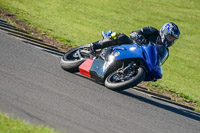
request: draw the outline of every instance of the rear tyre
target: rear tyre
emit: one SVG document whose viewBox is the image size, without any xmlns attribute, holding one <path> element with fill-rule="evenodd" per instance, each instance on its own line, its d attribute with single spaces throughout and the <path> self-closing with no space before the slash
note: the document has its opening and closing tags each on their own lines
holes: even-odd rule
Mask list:
<svg viewBox="0 0 200 133">
<path fill-rule="evenodd" d="M 85 53 L 83 56 L 80 51 L 83 50 L 88 50 L 88 54 L 90 51 L 90 44 L 85 44 L 87 45 L 80 46 L 73 49 L 64 54 L 61 58 L 60 64 L 63 69 L 67 71 L 73 72 L 77 72 L 78 71 L 78 67 L 89 57 L 89 53 L 86 57 Z"/>
</svg>

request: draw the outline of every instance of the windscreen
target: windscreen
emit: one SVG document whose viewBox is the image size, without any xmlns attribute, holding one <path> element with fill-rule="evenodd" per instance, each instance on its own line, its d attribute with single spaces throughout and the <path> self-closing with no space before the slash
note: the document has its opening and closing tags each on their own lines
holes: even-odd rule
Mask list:
<svg viewBox="0 0 200 133">
<path fill-rule="evenodd" d="M 158 54 L 159 58 L 158 56 L 159 60 L 159 65 L 163 65 L 164 63 L 167 59 L 169 55 L 169 53 L 168 48 L 166 48 L 162 45 L 157 44 L 156 46 L 157 52 L 158 50 Z"/>
</svg>

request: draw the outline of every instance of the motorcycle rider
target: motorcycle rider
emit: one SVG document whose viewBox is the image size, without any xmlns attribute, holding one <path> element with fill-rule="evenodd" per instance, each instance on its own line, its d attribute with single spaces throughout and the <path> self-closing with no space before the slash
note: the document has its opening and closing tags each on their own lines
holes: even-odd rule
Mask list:
<svg viewBox="0 0 200 133">
<path fill-rule="evenodd" d="M 134 40 L 135 41 L 139 44 L 149 44 L 150 41 L 151 43 L 151 44 L 156 46 L 158 53 L 158 54 L 161 59 L 162 60 L 168 51 L 168 47 L 171 47 L 174 43 L 174 41 L 178 39 L 180 35 L 180 31 L 178 27 L 175 23 L 171 22 L 165 24 L 161 27 L 160 31 L 153 27 L 149 27 L 151 26 L 144 27 L 139 30 L 133 31 L 130 34 L 130 38 L 124 34 L 122 33 L 113 33 L 109 36 L 108 37 L 94 43 L 92 43 L 92 51 L 96 52 L 95 51 L 96 49 L 100 49 L 111 46 L 125 44 L 132 44 Z"/>
</svg>

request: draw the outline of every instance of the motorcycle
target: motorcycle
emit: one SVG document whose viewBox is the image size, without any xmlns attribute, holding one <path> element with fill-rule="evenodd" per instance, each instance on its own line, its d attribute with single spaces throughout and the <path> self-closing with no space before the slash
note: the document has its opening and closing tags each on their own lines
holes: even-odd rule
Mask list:
<svg viewBox="0 0 200 133">
<path fill-rule="evenodd" d="M 111 46 L 97 51 L 95 55 L 91 53 L 91 45 L 89 44 L 84 45 L 74 48 L 63 55 L 60 62 L 63 69 L 70 72 L 80 72 L 80 74 L 93 79 L 104 84 L 107 88 L 115 91 L 119 91 L 127 89 L 136 85 L 143 81 L 155 81 L 162 78 L 162 66 L 168 57 L 170 53 L 161 45 L 157 45 L 151 42 L 147 45 L 142 45 L 137 43 L 134 40 L 132 44 L 125 44 L 118 46 Z M 158 52 L 161 48 L 162 50 L 162 58 Z"/>
</svg>

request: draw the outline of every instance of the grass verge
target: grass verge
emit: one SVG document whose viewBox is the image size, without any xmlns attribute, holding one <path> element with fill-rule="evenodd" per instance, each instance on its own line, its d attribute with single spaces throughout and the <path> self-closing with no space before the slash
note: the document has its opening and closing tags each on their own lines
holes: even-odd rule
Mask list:
<svg viewBox="0 0 200 133">
<path fill-rule="evenodd" d="M 27 123 L 27 122 L 16 119 L 11 118 L 7 115 L 0 113 L 0 132 L 3 133 L 60 133 L 56 131 L 55 131 L 52 129 L 48 127 L 42 126 L 34 126 Z"/>
</svg>

